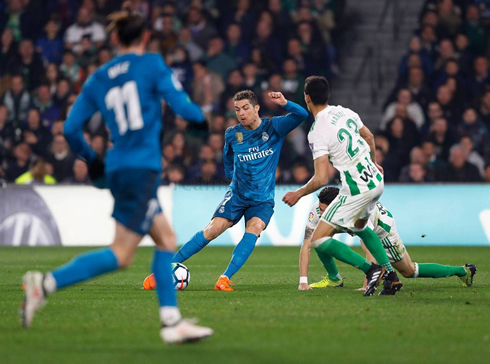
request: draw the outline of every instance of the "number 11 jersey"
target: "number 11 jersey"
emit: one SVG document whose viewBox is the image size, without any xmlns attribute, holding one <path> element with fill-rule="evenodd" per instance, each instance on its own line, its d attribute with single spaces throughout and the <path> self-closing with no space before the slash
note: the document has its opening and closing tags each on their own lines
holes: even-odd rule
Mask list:
<svg viewBox="0 0 490 364">
<path fill-rule="evenodd" d="M 70 130 L 77 131 L 96 111 L 100 111 L 110 133 L 113 146 L 106 154 L 106 172 L 132 168 L 147 169 L 157 171 L 161 171 L 161 142 L 162 120 L 161 99 L 165 100 L 175 113 L 189 121 L 204 122 L 204 117 L 199 107 L 191 101 L 172 71 L 164 62 L 160 55 L 150 53 L 141 55 L 131 53 L 118 56 L 98 69 L 86 83 L 71 112 L 64 131 L 74 151 L 89 161 L 95 156 L 82 139 L 70 134 Z"/>
<path fill-rule="evenodd" d="M 374 189 L 383 179 L 382 175 L 375 166 L 371 158 L 369 144 L 359 135 L 359 130 L 364 126 L 358 114 L 347 108 L 340 106 L 336 106 L 328 105 L 325 109 L 318 113 L 308 135 L 309 145 L 313 155 L 313 160 L 328 154 L 330 162 L 339 171 L 342 182 L 341 194 L 347 196 L 355 196 L 367 191 Z"/>
</svg>

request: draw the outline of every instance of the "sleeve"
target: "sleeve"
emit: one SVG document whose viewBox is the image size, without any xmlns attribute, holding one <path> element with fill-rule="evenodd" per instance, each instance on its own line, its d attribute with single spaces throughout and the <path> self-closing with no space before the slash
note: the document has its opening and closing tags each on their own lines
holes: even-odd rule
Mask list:
<svg viewBox="0 0 490 364">
<path fill-rule="evenodd" d="M 290 112 L 284 116 L 273 117 L 271 120 L 274 128 L 280 135 L 284 137 L 290 132 L 301 124 L 308 116 L 308 112 L 302 107 L 294 102 L 288 101 L 284 108 Z"/>
<path fill-rule="evenodd" d="M 234 154 L 230 141 L 227 137 L 227 133 L 225 133 L 225 142 L 223 152 L 223 161 L 224 165 L 225 175 L 227 179 L 232 180 L 234 176 Z"/>
<path fill-rule="evenodd" d="M 353 112 L 352 111 L 354 121 L 356 122 L 358 129 L 359 131 L 364 125 L 360 117 L 357 113 Z"/>
<path fill-rule="evenodd" d="M 80 156 L 89 162 L 91 162 L 96 156 L 95 152 L 89 147 L 83 135 L 83 127 L 90 119 L 93 114 L 98 110 L 96 105 L 92 98 L 90 97 L 88 85 L 93 81 L 89 80 L 84 88 L 76 100 L 69 114 L 64 126 L 65 137 L 73 152 Z"/>
<path fill-rule="evenodd" d="M 190 100 L 188 94 L 184 91 L 182 86 L 175 75 L 168 66 L 164 65 L 162 58 L 158 55 L 158 65 L 156 78 L 157 80 L 157 91 L 161 97 L 166 101 L 174 112 L 186 120 L 191 122 L 200 123 L 205 123 L 205 118 L 199 106 Z"/>
<path fill-rule="evenodd" d="M 322 156 L 327 155 L 330 153 L 328 145 L 328 134 L 325 133 L 325 137 L 321 138 L 322 137 L 316 137 L 320 134 L 319 131 L 320 126 L 318 124 L 312 132 L 311 130 L 308 136 L 309 146 L 314 160 Z"/>
<path fill-rule="evenodd" d="M 315 229 L 319 222 L 320 217 L 318 215 L 316 211 L 317 207 L 318 207 L 318 203 L 314 203 L 311 207 L 308 217 L 307 223 L 306 226 L 311 229 Z"/>
</svg>

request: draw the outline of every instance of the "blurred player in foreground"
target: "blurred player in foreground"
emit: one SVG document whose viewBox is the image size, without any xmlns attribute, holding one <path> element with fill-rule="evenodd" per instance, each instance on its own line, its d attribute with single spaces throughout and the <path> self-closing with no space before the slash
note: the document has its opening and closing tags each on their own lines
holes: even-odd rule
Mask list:
<svg viewBox="0 0 490 364">
<path fill-rule="evenodd" d="M 369 216 L 368 225 L 378 236 L 394 268 L 406 278 L 439 278 L 457 276 L 463 287 L 472 286 L 473 278 L 477 270 L 475 265 L 469 263 L 462 266 L 449 266 L 433 263 L 417 263 L 412 261 L 399 235 L 394 217 L 379 201 Z M 310 259 L 311 239 L 314 230 L 319 223 L 323 213 L 337 196 L 339 192 L 338 187 L 325 187 L 318 196 L 318 201 L 312 205 L 307 222 L 304 239 L 300 252 L 299 267 L 301 276 L 307 277 Z M 314 288 L 333 287 L 343 287 L 343 281 L 335 264 L 325 266 L 328 274 L 319 282 L 310 285 L 300 284 L 299 289 L 302 290 Z M 361 241 L 368 260 L 375 263 L 372 256 Z M 360 290 L 365 290 L 367 281 L 364 285 Z"/>
<path fill-rule="evenodd" d="M 83 126 L 96 111 L 100 111 L 110 130 L 114 147 L 107 152 L 105 174 L 107 185 L 115 199 L 113 215 L 116 221 L 115 237 L 111 246 L 76 256 L 72 261 L 46 274 L 32 271 L 24 275 L 25 296 L 22 312 L 23 325 L 27 327 L 31 325 L 35 312 L 43 306 L 47 295 L 65 287 L 129 266 L 140 242 L 145 234 L 150 234 L 156 245 L 152 270 L 158 283 L 157 295 L 160 304 L 161 336 L 166 343 L 175 343 L 195 341 L 213 334 L 211 329 L 195 325 L 191 321 L 182 319 L 177 303 L 171 271 L 171 263 L 176 243 L 176 238 L 159 205 L 156 193 L 160 184 L 161 156 L 160 136 L 161 132 L 161 99 L 165 100 L 175 112 L 191 122 L 204 122 L 204 117 L 198 106 L 193 104 L 159 54 L 145 54 L 145 46 L 149 39 L 145 20 L 141 15 L 130 10 L 125 10 L 110 15 L 111 40 L 119 46 L 119 55 L 99 69 L 86 83 L 71 111 L 65 125 L 65 135 L 73 151 L 85 159 L 90 166 L 92 178 L 96 179 L 104 175 L 104 163 L 86 143 L 82 133 Z"/>
<path fill-rule="evenodd" d="M 182 263 L 201 250 L 225 231 L 240 221 L 243 215 L 245 219 L 245 233 L 242 239 L 234 249 L 231 261 L 225 271 L 218 280 L 214 290 L 233 291 L 231 278 L 244 264 L 254 249 L 257 240 L 261 233 L 267 226 L 273 214 L 274 203 L 275 173 L 282 145 L 288 133 L 300 125 L 308 116 L 307 111 L 297 104 L 286 100 L 281 92 L 272 92 L 268 94 L 272 102 L 283 107 L 289 111 L 288 115 L 261 119 L 259 115 L 260 107 L 256 96 L 252 91 L 246 90 L 237 93 L 234 97 L 235 110 L 239 124 L 227 129 L 225 133 L 225 143 L 223 157 L 226 177 L 233 180 L 223 201 L 219 204 L 210 223 L 204 229 L 195 234 L 175 255 L 173 261 Z M 152 280 L 152 275 L 145 279 Z"/>
<path fill-rule="evenodd" d="M 384 189 L 382 169 L 375 161 L 375 150 L 374 137 L 370 131 L 362 122 L 358 114 L 347 108 L 329 105 L 328 101 L 330 96 L 329 84 L 324 77 L 312 76 L 306 79 L 304 90 L 305 98 L 309 111 L 313 113 L 315 120 L 308 135 L 309 145 L 313 154 L 315 174 L 304 186 L 295 191 L 289 192 L 283 197 L 283 201 L 290 206 L 294 205 L 303 197 L 317 190 L 328 182 L 328 167 L 330 162 L 341 173 L 342 189 L 336 199 L 323 214 L 321 221 L 313 233 L 312 244 L 324 265 L 328 266 L 334 264 L 333 257 L 362 270 L 366 274 L 367 286 L 364 296 L 373 295 L 378 284 L 385 278 L 384 286 L 379 295 L 394 295 L 402 286 L 377 235 L 366 225 L 369 217 Z M 380 265 L 369 262 L 340 241 L 334 239 L 332 235 L 347 230 L 351 231 L 362 239 Z M 300 283 L 306 283 L 307 277 L 300 277 Z"/>
</svg>

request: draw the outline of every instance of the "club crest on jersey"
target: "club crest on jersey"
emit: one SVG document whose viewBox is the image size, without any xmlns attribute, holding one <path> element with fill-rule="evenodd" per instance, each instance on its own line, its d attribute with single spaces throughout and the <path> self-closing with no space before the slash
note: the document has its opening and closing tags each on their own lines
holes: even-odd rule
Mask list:
<svg viewBox="0 0 490 364">
<path fill-rule="evenodd" d="M 314 217 L 314 213 L 311 211 L 310 210 L 309 217 L 309 221 L 313 221 Z"/>
<path fill-rule="evenodd" d="M 263 132 L 262 135 L 262 140 L 266 142 L 269 140 L 269 135 L 265 132 Z"/>
<path fill-rule="evenodd" d="M 237 132 L 236 134 L 235 132 L 235 136 L 238 142 L 238 143 L 242 143 L 243 141 L 243 134 L 241 132 Z"/>
</svg>

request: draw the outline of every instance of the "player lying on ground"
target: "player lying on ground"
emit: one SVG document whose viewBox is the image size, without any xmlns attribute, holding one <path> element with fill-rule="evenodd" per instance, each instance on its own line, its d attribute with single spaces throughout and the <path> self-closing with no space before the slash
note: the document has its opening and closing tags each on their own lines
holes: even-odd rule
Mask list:
<svg viewBox="0 0 490 364">
<path fill-rule="evenodd" d="M 433 263 L 417 263 L 412 261 L 398 233 L 394 217 L 379 201 L 369 217 L 368 226 L 377 234 L 380 239 L 393 267 L 406 278 L 440 278 L 452 276 L 457 276 L 463 287 L 472 285 L 474 276 L 477 270 L 475 265 L 469 263 L 462 266 L 449 266 Z M 318 196 L 319 200 L 312 205 L 308 218 L 303 243 L 300 252 L 299 266 L 300 276 L 307 277 L 310 259 L 311 241 L 311 236 L 314 230 L 319 223 L 323 213 L 337 196 L 339 192 L 338 187 L 325 187 Z M 334 262 L 326 266 L 327 274 L 321 281 L 310 285 L 302 282 L 299 286 L 300 291 L 313 288 L 334 287 L 343 287 L 343 281 Z M 363 249 L 366 253 L 367 259 L 375 263 L 374 259 L 367 249 L 363 245 Z M 366 281 L 362 290 L 364 290 L 367 282 Z"/>
<path fill-rule="evenodd" d="M 230 263 L 215 285 L 215 290 L 233 291 L 231 278 L 244 264 L 254 249 L 257 239 L 267 226 L 273 214 L 275 182 L 275 173 L 282 145 L 288 133 L 297 127 L 307 118 L 308 114 L 301 106 L 286 100 L 280 92 L 272 92 L 268 95 L 273 103 L 280 105 L 290 112 L 286 115 L 270 118 L 259 118 L 260 107 L 256 95 L 251 91 L 246 90 L 237 93 L 234 97 L 235 110 L 239 124 L 227 129 L 225 133 L 225 143 L 223 157 L 226 177 L 232 181 L 223 201 L 219 204 L 210 222 L 203 231 L 196 233 L 175 255 L 173 261 L 182 263 L 201 250 L 211 241 L 245 217 L 245 233 L 242 239 L 234 249 Z M 151 275 L 147 279 L 152 280 Z"/>
<path fill-rule="evenodd" d="M 39 272 L 29 272 L 24 276 L 25 298 L 22 313 L 23 324 L 27 327 L 31 325 L 35 312 L 43 306 L 47 295 L 65 287 L 129 266 L 140 242 L 145 234 L 150 234 L 156 245 L 153 263 L 153 270 L 158 286 L 157 296 L 160 304 L 161 336 L 166 343 L 175 343 L 198 340 L 211 335 L 213 330 L 198 326 L 187 320 L 182 319 L 177 303 L 171 271 L 171 263 L 176 243 L 174 232 L 164 216 L 157 200 L 157 189 L 160 184 L 161 158 L 161 98 L 165 100 L 177 114 L 190 121 L 204 122 L 204 117 L 198 106 L 191 102 L 170 70 L 164 63 L 160 55 L 144 53 L 149 37 L 145 20 L 140 14 L 124 10 L 111 16 L 112 41 L 120 47 L 118 56 L 97 70 L 84 86 L 71 111 L 65 125 L 66 138 L 74 152 L 87 160 L 93 177 L 104 173 L 103 164 L 83 138 L 83 126 L 96 111 L 100 111 L 111 133 L 113 148 L 106 153 L 106 182 L 115 200 L 113 215 L 116 221 L 115 239 L 110 247 L 92 251 L 77 256 L 70 262 L 44 275 Z"/>
<path fill-rule="evenodd" d="M 367 288 L 363 295 L 368 296 L 373 295 L 376 288 L 387 272 L 380 295 L 394 295 L 402 286 L 377 235 L 367 225 L 368 219 L 384 189 L 382 169 L 376 162 L 374 138 L 371 132 L 362 122 L 358 114 L 344 107 L 327 105 L 330 95 L 328 82 L 324 77 L 312 76 L 306 79 L 304 90 L 308 110 L 313 113 L 315 120 L 308 135 L 309 144 L 313 154 L 315 174 L 307 184 L 295 191 L 289 192 L 283 197 L 283 201 L 290 206 L 294 205 L 304 196 L 317 190 L 328 182 L 328 173 L 329 161 L 341 173 L 342 188 L 335 200 L 325 211 L 312 236 L 312 244 L 324 265 L 328 266 L 334 264 L 334 257 L 361 270 L 366 274 Z M 333 238 L 334 234 L 347 230 L 351 231 L 362 239 L 380 265 L 370 263 L 343 243 Z M 300 283 L 308 281 L 306 277 L 302 277 Z"/>
</svg>

